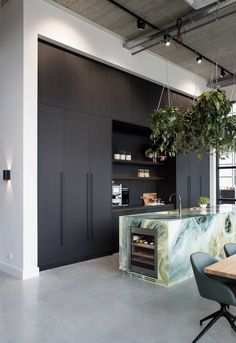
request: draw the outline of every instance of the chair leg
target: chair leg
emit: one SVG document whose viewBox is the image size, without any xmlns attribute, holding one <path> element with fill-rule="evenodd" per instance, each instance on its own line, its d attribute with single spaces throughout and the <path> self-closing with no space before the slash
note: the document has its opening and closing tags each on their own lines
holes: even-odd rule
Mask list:
<svg viewBox="0 0 236 343">
<path fill-rule="evenodd" d="M 207 316 L 200 320 L 200 324 L 202 327 L 202 323 L 205 321 L 215 317 L 222 311 L 220 310 L 219 310 L 215 312 L 208 316 Z"/>
<path fill-rule="evenodd" d="M 232 319 L 232 314 L 227 311 L 228 312 L 224 313 L 225 318 L 227 319 L 231 327 L 235 332 L 236 334 L 236 327 L 234 323 L 235 319 Z"/>
<path fill-rule="evenodd" d="M 236 316 L 235 316 L 229 312 L 228 312 L 230 316 L 234 323 L 235 320 L 236 322 Z"/>
<path fill-rule="evenodd" d="M 223 314 L 220 310 L 220 314 L 219 312 L 218 315 L 215 316 L 207 325 L 194 340 L 192 343 L 196 343 L 210 328 L 211 326 L 215 324 L 215 323 Z"/>
</svg>

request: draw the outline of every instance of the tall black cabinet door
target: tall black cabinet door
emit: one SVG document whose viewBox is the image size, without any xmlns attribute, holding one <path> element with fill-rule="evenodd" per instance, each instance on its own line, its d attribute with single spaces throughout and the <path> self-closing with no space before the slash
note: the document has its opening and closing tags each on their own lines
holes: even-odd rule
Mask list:
<svg viewBox="0 0 236 343">
<path fill-rule="evenodd" d="M 66 229 L 65 234 L 65 260 L 81 259 L 87 256 L 89 236 L 90 222 L 90 212 L 89 208 L 90 200 L 90 185 L 89 160 L 89 131 L 90 119 L 88 115 L 80 112 L 67 110 L 65 113 L 65 175 L 65 225 Z"/>
<path fill-rule="evenodd" d="M 38 93 L 39 103 L 48 104 L 58 106 L 64 106 L 64 91 L 65 87 L 64 76 L 64 58 L 65 52 L 55 47 L 50 46 L 44 43 L 39 42 L 38 47 Z"/>
<path fill-rule="evenodd" d="M 72 54 L 67 52 L 65 55 L 65 70 L 64 68 L 65 76 L 65 107 L 74 110 L 85 112 L 90 112 L 90 101 L 91 103 L 90 95 L 91 97 L 90 90 L 90 68 L 91 62 L 81 57 Z"/>
<path fill-rule="evenodd" d="M 96 117 L 94 116 L 91 121 L 91 149 L 90 153 L 91 161 L 91 194 L 92 198 L 91 209 L 91 216 L 92 220 L 91 227 L 91 246 L 93 249 L 91 252 L 94 256 L 111 252 L 112 248 L 111 212 L 111 158 L 112 152 L 111 143 L 112 123 L 110 119 Z"/>
<path fill-rule="evenodd" d="M 39 105 L 38 116 L 38 265 L 42 268 L 52 264 L 58 263 L 61 259 L 63 247 L 62 241 L 63 217 L 62 209 L 63 203 L 63 162 L 63 145 L 64 135 L 63 131 L 64 121 L 63 110 L 51 106 L 43 105 Z"/>
</svg>

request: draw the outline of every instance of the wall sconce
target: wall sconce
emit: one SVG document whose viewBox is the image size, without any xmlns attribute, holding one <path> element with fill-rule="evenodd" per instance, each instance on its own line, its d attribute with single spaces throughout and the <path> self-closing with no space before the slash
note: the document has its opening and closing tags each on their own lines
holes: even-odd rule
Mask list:
<svg viewBox="0 0 236 343">
<path fill-rule="evenodd" d="M 11 179 L 10 170 L 3 170 L 3 180 L 6 180 L 7 181 Z"/>
</svg>

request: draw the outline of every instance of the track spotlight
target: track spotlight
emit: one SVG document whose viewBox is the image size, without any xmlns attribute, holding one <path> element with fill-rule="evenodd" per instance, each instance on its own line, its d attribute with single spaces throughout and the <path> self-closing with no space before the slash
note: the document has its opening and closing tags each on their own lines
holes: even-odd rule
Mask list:
<svg viewBox="0 0 236 343">
<path fill-rule="evenodd" d="M 196 59 L 196 60 L 199 65 L 202 61 L 202 57 L 200 56 L 199 55 Z"/>
<path fill-rule="evenodd" d="M 144 30 L 145 28 L 145 22 L 142 18 L 138 17 L 140 18 L 137 18 L 137 28 L 140 30 Z"/>
<path fill-rule="evenodd" d="M 170 42 L 169 36 L 166 34 L 164 36 L 164 42 L 166 46 L 170 46 L 171 43 Z"/>
<path fill-rule="evenodd" d="M 220 77 L 223 78 L 224 78 L 225 74 L 225 72 L 223 68 L 221 68 Z"/>
</svg>

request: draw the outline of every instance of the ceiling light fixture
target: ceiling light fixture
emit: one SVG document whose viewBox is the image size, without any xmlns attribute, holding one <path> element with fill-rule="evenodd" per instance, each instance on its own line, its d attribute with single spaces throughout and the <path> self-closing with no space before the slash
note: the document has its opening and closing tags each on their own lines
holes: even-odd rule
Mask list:
<svg viewBox="0 0 236 343">
<path fill-rule="evenodd" d="M 196 59 L 196 60 L 199 65 L 202 61 L 202 57 L 200 56 L 199 55 Z"/>
<path fill-rule="evenodd" d="M 223 68 L 221 68 L 220 77 L 223 78 L 224 78 L 225 74 L 225 72 Z"/>
<path fill-rule="evenodd" d="M 170 40 L 168 35 L 166 35 L 168 34 L 164 35 L 164 42 L 166 46 L 170 46 L 171 44 Z"/>
<path fill-rule="evenodd" d="M 138 17 L 137 20 L 137 28 L 140 30 L 144 30 L 145 28 L 145 22 L 142 18 Z"/>
</svg>

